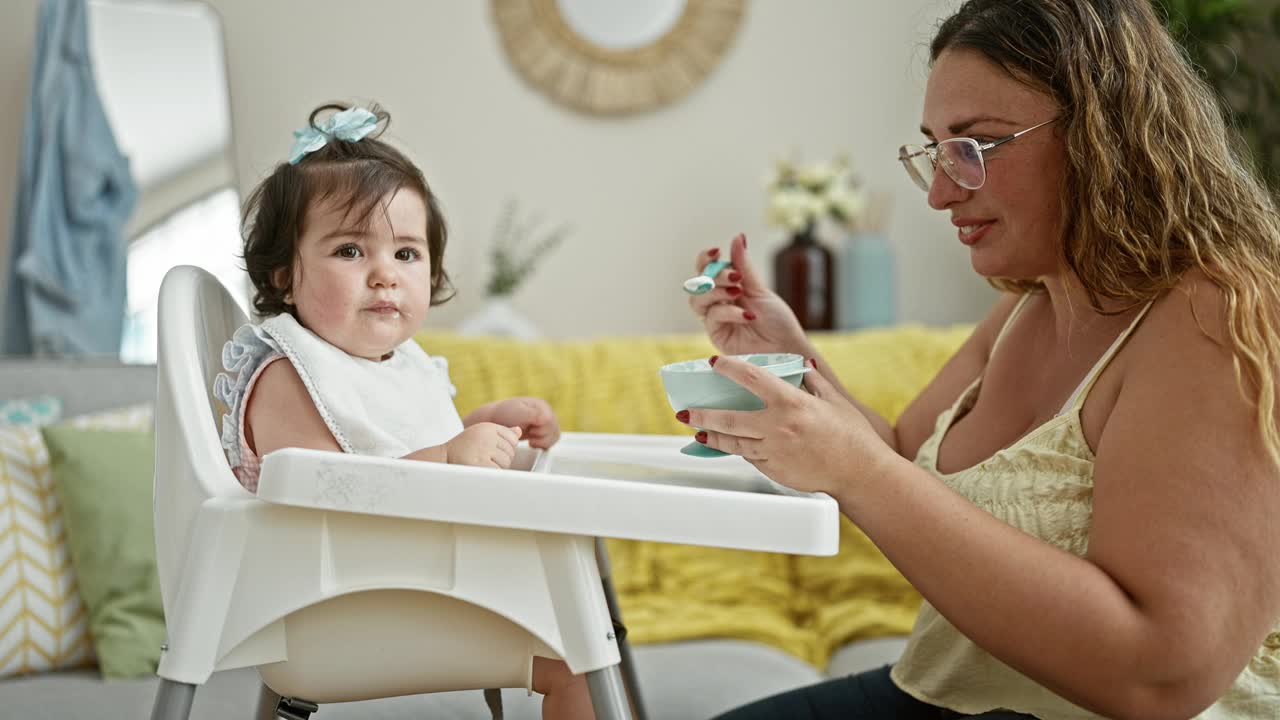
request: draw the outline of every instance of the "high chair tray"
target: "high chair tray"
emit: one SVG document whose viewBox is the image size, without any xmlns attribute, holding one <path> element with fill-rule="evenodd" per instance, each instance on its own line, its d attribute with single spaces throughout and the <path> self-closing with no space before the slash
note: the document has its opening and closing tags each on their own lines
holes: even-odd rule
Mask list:
<svg viewBox="0 0 1280 720">
<path fill-rule="evenodd" d="M 502 470 L 288 448 L 268 454 L 263 461 L 258 490 L 260 500 L 282 505 L 516 529 L 810 555 L 834 555 L 838 549 L 839 513 L 836 501 L 824 494 L 799 493 L 774 483 L 741 458 L 699 459 L 678 452 L 689 438 L 680 436 L 567 433 L 550 452 L 534 451 L 522 446 L 512 470 Z"/>
</svg>

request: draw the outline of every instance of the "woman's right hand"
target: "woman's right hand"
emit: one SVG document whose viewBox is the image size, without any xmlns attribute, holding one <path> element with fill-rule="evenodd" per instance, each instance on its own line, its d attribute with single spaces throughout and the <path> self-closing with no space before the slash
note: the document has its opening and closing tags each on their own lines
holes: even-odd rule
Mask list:
<svg viewBox="0 0 1280 720">
<path fill-rule="evenodd" d="M 791 308 L 763 282 L 747 255 L 745 235 L 740 234 L 731 241 L 730 252 L 731 268 L 727 268 L 716 276 L 716 288 L 704 294 L 690 296 L 689 306 L 702 322 L 711 341 L 721 353 L 729 355 L 770 352 L 799 353 L 808 357 L 814 354 L 802 327 Z M 695 273 L 700 273 L 706 264 L 720 258 L 719 248 L 697 254 Z"/>
<path fill-rule="evenodd" d="M 468 427 L 446 443 L 446 463 L 505 469 L 511 466 L 521 434 L 520 427 L 508 427 L 488 422 L 480 422 Z"/>
</svg>

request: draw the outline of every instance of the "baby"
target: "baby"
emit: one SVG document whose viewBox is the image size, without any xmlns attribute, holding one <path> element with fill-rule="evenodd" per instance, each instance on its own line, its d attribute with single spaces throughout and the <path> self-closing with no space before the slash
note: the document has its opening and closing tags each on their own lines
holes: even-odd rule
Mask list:
<svg viewBox="0 0 1280 720">
<path fill-rule="evenodd" d="M 249 196 L 245 209 L 244 258 L 255 291 L 254 306 L 264 321 L 239 328 L 223 350 L 225 373 L 216 377 L 215 394 L 231 411 L 223 417 L 222 443 L 237 478 L 249 491 L 257 491 L 260 458 L 279 448 L 295 447 L 508 469 L 522 437 L 536 448 L 550 448 L 560 436 L 556 416 L 545 401 L 535 398 L 513 398 L 490 403 L 461 418 L 454 407 L 446 360 L 428 356 L 412 339 L 429 308 L 451 298 L 451 285 L 442 265 L 447 232 L 439 206 L 421 171 L 399 151 L 376 137 L 390 119 L 383 110 L 325 105 L 312 111 L 306 128 L 297 131 L 289 162 L 280 164 Z M 593 714 L 585 679 L 570 673 L 562 661 L 534 657 L 533 690 L 544 694 L 543 718 L 592 718 Z"/>
</svg>

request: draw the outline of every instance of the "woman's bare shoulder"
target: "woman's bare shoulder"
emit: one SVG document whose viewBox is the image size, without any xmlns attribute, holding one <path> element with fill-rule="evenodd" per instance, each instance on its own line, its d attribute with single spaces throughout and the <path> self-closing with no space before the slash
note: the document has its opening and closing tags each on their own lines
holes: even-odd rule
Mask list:
<svg viewBox="0 0 1280 720">
<path fill-rule="evenodd" d="M 1174 348 L 1189 350 L 1198 346 L 1211 355 L 1215 354 L 1230 358 L 1230 325 L 1228 293 L 1202 271 L 1195 269 L 1187 272 L 1173 288 L 1156 300 L 1145 323 L 1149 328 L 1138 336 L 1139 344 L 1154 352 L 1167 352 Z"/>
<path fill-rule="evenodd" d="M 1156 299 L 1142 326 L 1130 341 L 1122 387 L 1154 383 L 1192 395 L 1212 394 L 1234 407 L 1234 412 L 1251 415 L 1247 410 L 1254 399 L 1245 396 L 1255 391 L 1240 386 L 1241 350 L 1232 331 L 1233 324 L 1230 290 L 1221 287 L 1203 272 L 1196 270 L 1189 272 L 1171 289 Z M 1265 310 L 1274 313 L 1274 307 Z"/>
</svg>

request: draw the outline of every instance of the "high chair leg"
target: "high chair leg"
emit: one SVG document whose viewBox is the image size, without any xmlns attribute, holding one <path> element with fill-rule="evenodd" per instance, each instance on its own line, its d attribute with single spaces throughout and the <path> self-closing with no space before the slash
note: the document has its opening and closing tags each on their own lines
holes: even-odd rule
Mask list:
<svg viewBox="0 0 1280 720">
<path fill-rule="evenodd" d="M 625 632 L 618 632 L 616 640 L 621 658 L 620 668 L 625 687 L 629 694 L 630 706 L 635 714 L 635 720 L 647 720 L 647 714 L 644 706 L 638 678 L 630 646 L 626 638 Z M 597 537 L 595 541 L 595 551 L 609 613 L 614 622 L 620 625 L 622 620 L 619 604 L 612 580 L 611 565 L 604 540 Z"/>
<path fill-rule="evenodd" d="M 615 665 L 586 673 L 589 691 L 596 720 L 633 720 L 628 706 L 626 692 L 619 667 Z"/>
<path fill-rule="evenodd" d="M 254 720 L 277 720 L 276 710 L 282 698 L 264 683 L 261 683 L 258 702 L 256 711 L 254 715 Z"/>
<path fill-rule="evenodd" d="M 317 704 L 295 698 L 280 698 L 277 704 L 274 717 L 283 720 L 309 720 L 311 714 L 319 710 Z"/>
<path fill-rule="evenodd" d="M 628 691 L 631 707 L 635 714 L 634 720 L 647 720 L 647 715 L 640 690 L 639 682 L 630 646 L 623 633 L 618 636 L 618 644 L 621 658 L 620 668 L 625 687 Z M 612 593 L 612 588 L 606 585 L 607 592 Z"/>
<path fill-rule="evenodd" d="M 162 678 L 154 702 L 151 720 L 185 720 L 189 718 L 191 706 L 196 688 L 195 684 L 188 684 Z"/>
</svg>

